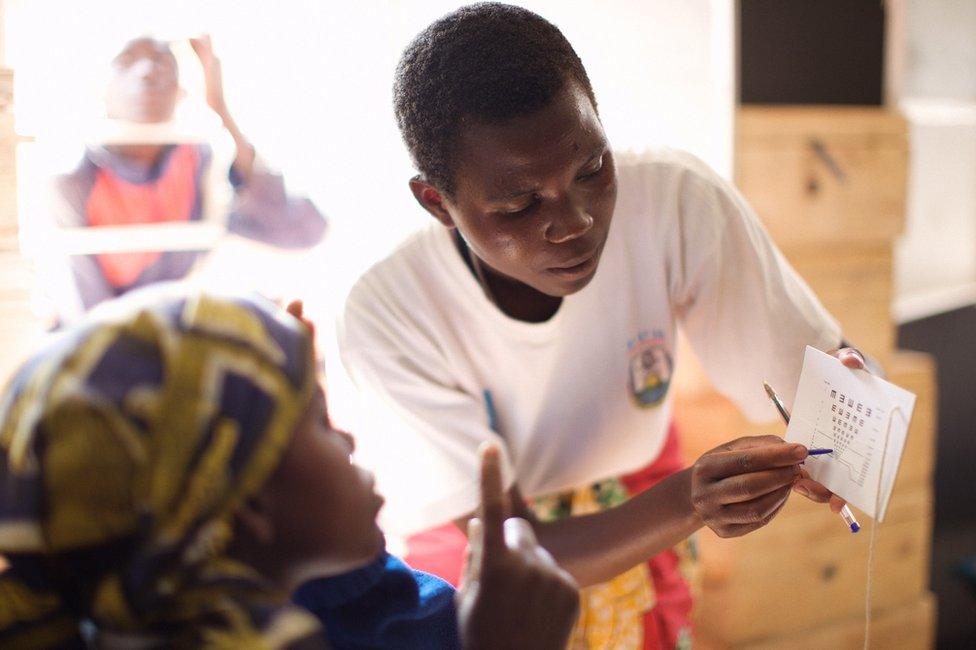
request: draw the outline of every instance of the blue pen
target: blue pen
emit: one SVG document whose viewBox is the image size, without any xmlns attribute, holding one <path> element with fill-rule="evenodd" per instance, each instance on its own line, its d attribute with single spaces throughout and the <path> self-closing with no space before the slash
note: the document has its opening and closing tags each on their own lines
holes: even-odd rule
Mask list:
<svg viewBox="0 0 976 650">
<path fill-rule="evenodd" d="M 784 404 L 776 393 L 768 383 L 764 381 L 764 388 L 784 420 L 788 425 L 790 420 L 790 415 Z M 849 507 L 845 504 L 839 513 L 845 523 L 850 529 L 852 533 L 856 533 L 860 531 L 860 526 Z M 809 455 L 820 455 L 832 453 L 833 449 L 809 449 Z"/>
<path fill-rule="evenodd" d="M 829 454 L 833 452 L 833 449 L 821 448 L 814 448 L 808 450 L 808 455 L 812 456 Z"/>
</svg>

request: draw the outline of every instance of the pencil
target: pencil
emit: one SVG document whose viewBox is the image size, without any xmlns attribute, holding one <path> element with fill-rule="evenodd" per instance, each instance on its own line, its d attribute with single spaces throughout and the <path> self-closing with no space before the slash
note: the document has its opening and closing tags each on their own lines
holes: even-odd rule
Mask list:
<svg viewBox="0 0 976 650">
<path fill-rule="evenodd" d="M 790 420 L 790 416 L 789 413 L 779 397 L 768 383 L 765 380 L 763 383 L 765 390 L 786 423 L 789 424 Z"/>
</svg>

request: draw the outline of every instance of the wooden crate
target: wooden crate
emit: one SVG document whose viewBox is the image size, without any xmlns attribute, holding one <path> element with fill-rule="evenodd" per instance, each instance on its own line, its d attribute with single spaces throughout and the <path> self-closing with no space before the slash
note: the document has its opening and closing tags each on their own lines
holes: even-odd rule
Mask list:
<svg viewBox="0 0 976 650">
<path fill-rule="evenodd" d="M 13 98 L 13 78 L 14 74 L 12 69 L 6 68 L 0 68 L 0 110 L 8 110 L 12 104 Z"/>
<path fill-rule="evenodd" d="M 936 599 L 931 593 L 926 593 L 913 602 L 874 613 L 871 622 L 871 647 L 886 650 L 924 650 L 934 647 L 934 638 L 936 618 Z M 863 647 L 864 619 L 862 614 L 823 626 L 794 630 L 782 636 L 733 645 L 698 635 L 694 643 L 697 650 L 717 650 L 734 648 L 744 650 L 859 650 Z"/>
<path fill-rule="evenodd" d="M 890 356 L 884 368 L 889 380 L 915 394 L 917 399 L 894 489 L 896 493 L 902 490 L 928 485 L 931 481 L 934 469 L 935 453 L 937 393 L 934 361 L 931 356 L 920 352 L 898 351 Z M 707 382 L 702 373 L 685 368 L 675 396 L 674 417 L 680 431 L 687 459 L 692 461 L 705 452 L 726 441 L 743 435 L 784 435 L 786 426 L 777 420 L 765 423 L 752 423 L 743 416 L 731 402 L 710 388 L 694 387 L 694 382 Z M 698 365 L 689 359 L 691 352 L 686 349 L 680 363 L 691 366 Z"/>
<path fill-rule="evenodd" d="M 8 112 L 0 109 L 0 234 L 7 235 L 16 233 L 17 225 L 17 210 L 16 153 L 17 139 L 13 129 L 13 116 Z"/>
<path fill-rule="evenodd" d="M 740 538 L 723 540 L 706 530 L 700 536 L 702 563 L 701 595 L 696 605 L 698 631 L 705 637 L 735 646 L 767 638 L 787 637 L 798 631 L 849 619 L 863 613 L 869 537 L 872 523 L 864 519 L 862 532 L 854 536 L 837 516 L 823 512 L 777 519 L 765 528 Z M 887 518 L 877 533 L 874 564 L 872 609 L 879 612 L 917 601 L 928 589 L 933 494 L 929 486 L 893 493 Z M 803 500 L 791 497 L 791 504 Z"/>
<path fill-rule="evenodd" d="M 16 250 L 16 241 L 9 238 L 0 238 L 0 386 L 2 386 L 13 372 L 30 353 L 40 341 L 44 333 L 44 325 L 31 308 L 31 293 L 34 277 L 31 265 Z"/>
<path fill-rule="evenodd" d="M 889 242 L 856 246 L 828 247 L 823 249 L 797 248 L 787 250 L 786 255 L 790 262 L 809 285 L 828 311 L 840 322 L 844 338 L 884 363 L 895 347 L 895 328 L 891 320 L 892 284 L 892 247 Z"/>
<path fill-rule="evenodd" d="M 907 129 L 903 118 L 883 108 L 861 107 L 781 107 L 751 106 L 738 109 L 735 152 L 736 183 L 766 225 L 774 240 L 783 248 L 856 242 L 891 242 L 903 229 L 907 167 Z"/>
</svg>

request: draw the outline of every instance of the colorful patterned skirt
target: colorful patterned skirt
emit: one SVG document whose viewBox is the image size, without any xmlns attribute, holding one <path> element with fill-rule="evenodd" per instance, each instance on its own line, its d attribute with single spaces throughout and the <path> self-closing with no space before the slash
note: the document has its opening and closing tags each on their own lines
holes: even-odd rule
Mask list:
<svg viewBox="0 0 976 650">
<path fill-rule="evenodd" d="M 692 602 L 692 585 L 696 584 L 697 554 L 693 537 L 606 582 L 581 589 L 581 613 L 569 645 L 571 649 L 608 650 L 691 648 L 692 636 L 691 616 Z M 540 520 L 548 521 L 595 512 L 614 507 L 685 467 L 676 430 L 672 424 L 663 451 L 653 463 L 631 474 L 602 481 L 570 491 L 534 499 L 530 505 Z M 457 586 L 462 570 L 465 537 L 452 523 L 411 537 L 407 542 L 408 552 L 405 559 L 412 567 L 435 574 Z"/>
</svg>

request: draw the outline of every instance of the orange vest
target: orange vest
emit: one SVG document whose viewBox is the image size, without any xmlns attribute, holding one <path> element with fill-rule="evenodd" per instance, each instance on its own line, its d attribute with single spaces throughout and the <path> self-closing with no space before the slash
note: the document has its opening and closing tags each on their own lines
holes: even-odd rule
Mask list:
<svg viewBox="0 0 976 650">
<path fill-rule="evenodd" d="M 87 223 L 91 227 L 157 223 L 177 221 L 190 221 L 197 196 L 196 180 L 201 159 L 195 146 L 181 145 L 171 151 L 157 180 L 144 183 L 129 182 L 107 169 L 99 168 L 85 207 Z M 95 257 L 108 283 L 117 288 L 126 287 L 134 283 L 145 270 L 163 255 L 158 251 L 100 254 Z"/>
</svg>

